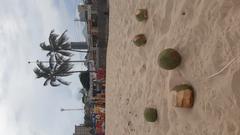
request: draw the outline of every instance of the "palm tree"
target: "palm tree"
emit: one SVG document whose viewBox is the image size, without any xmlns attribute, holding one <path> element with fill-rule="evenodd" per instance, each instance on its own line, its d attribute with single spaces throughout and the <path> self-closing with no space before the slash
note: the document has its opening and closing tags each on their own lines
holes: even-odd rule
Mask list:
<svg viewBox="0 0 240 135">
<path fill-rule="evenodd" d="M 41 50 L 48 51 L 47 57 L 48 56 L 51 54 L 60 55 L 68 57 L 72 56 L 73 54 L 68 51 L 78 52 L 82 52 L 87 53 L 90 51 L 83 51 L 72 49 L 71 44 L 68 42 L 67 41 L 68 39 L 66 35 L 64 34 L 68 31 L 66 30 L 64 31 L 60 37 L 58 36 L 60 35 L 55 34 L 54 31 L 53 29 L 50 33 L 49 38 L 49 45 L 45 45 L 47 44 L 45 42 L 41 43 L 40 42 L 40 47 L 43 49 Z"/>
<path fill-rule="evenodd" d="M 45 66 L 42 62 L 38 61 L 37 64 L 38 67 L 33 70 L 36 75 L 36 78 L 42 78 L 46 79 L 43 85 L 46 86 L 47 86 L 50 81 L 50 85 L 54 87 L 58 86 L 62 84 L 64 85 L 68 85 L 71 83 L 66 81 L 65 81 L 61 78 L 64 77 L 69 76 L 73 74 L 74 73 L 76 73 L 87 72 L 85 71 L 71 71 L 72 67 L 73 69 L 73 64 L 70 64 L 68 60 L 64 61 L 60 64 L 56 63 L 51 63 L 53 62 L 49 61 L 49 66 Z M 87 71 L 88 72 L 96 72 L 94 71 Z"/>
<path fill-rule="evenodd" d="M 90 51 L 81 51 L 72 49 L 71 44 L 68 42 L 67 41 L 68 39 L 66 35 L 64 34 L 68 31 L 66 30 L 64 31 L 60 37 L 56 34 L 55 34 L 53 29 L 50 33 L 49 38 L 49 45 L 46 45 L 45 42 L 41 43 L 40 46 L 42 49 L 43 50 L 48 51 L 47 56 L 50 56 L 49 61 L 49 62 L 51 61 L 57 63 L 61 63 L 66 60 L 69 60 L 72 55 L 74 55 L 69 51 L 79 52 L 83 52 L 87 53 Z M 86 61 L 69 61 L 72 62 L 88 62 Z"/>
<path fill-rule="evenodd" d="M 89 61 L 84 60 L 69 60 L 70 63 L 75 63 L 84 62 L 82 63 L 87 62 Z M 40 60 L 42 61 L 36 60 L 38 61 L 28 61 L 29 64 L 34 63 L 42 62 L 43 63 L 49 63 L 49 61 L 44 60 L 46 61 L 42 60 L 44 61 Z M 54 61 L 54 60 L 51 62 L 58 63 L 60 62 L 58 61 Z"/>
</svg>

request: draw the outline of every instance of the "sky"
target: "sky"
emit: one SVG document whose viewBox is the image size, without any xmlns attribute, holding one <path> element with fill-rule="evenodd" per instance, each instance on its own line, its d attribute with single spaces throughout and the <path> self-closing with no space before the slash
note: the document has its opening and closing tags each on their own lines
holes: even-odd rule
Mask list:
<svg viewBox="0 0 240 135">
<path fill-rule="evenodd" d="M 27 61 L 39 59 L 42 60 L 47 60 L 46 53 L 41 50 L 39 46 L 40 42 L 48 41 L 49 32 L 53 29 L 60 34 L 66 29 L 68 29 L 67 34 L 71 41 L 83 41 L 84 39 L 82 34 L 83 24 L 78 22 L 72 21 L 77 17 L 76 10 L 77 5 L 80 1 L 78 0 L 0 0 L 0 67 L 0 135 L 72 135 L 74 131 L 74 125 L 81 123 L 83 123 L 83 117 L 84 113 L 82 111 L 72 112 L 60 112 L 60 108 L 82 108 L 83 106 L 80 100 L 81 96 L 77 91 L 82 87 L 78 79 L 78 74 L 65 79 L 73 83 L 69 86 L 62 86 L 55 88 L 42 86 L 44 80 L 40 79 L 36 79 L 32 70 L 36 66 L 27 64 Z M 79 70 L 83 69 L 81 65 L 76 65 L 75 69 Z M 73 59 L 81 59 L 79 55 L 76 54 Z"/>
</svg>

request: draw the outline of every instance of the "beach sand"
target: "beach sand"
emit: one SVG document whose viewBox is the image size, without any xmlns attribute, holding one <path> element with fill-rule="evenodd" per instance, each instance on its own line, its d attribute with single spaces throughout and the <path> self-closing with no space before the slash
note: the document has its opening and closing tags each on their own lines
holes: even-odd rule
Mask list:
<svg viewBox="0 0 240 135">
<path fill-rule="evenodd" d="M 110 0 L 110 14 L 109 39 L 107 57 L 106 112 L 106 134 L 109 135 L 211 135 L 240 135 L 240 0 Z M 187 109 L 173 107 L 171 100 L 171 95 L 170 90 L 173 86 L 182 83 L 191 83 L 195 90 L 195 100 L 193 108 Z M 160 68 L 157 63 L 159 53 L 166 48 L 175 48 L 182 56 L 183 60 L 181 65 L 174 70 L 169 71 Z M 145 107 L 153 107 L 157 109 L 159 118 L 156 123 L 149 123 L 144 120 L 143 114 Z M 144 8 L 148 9 L 149 19 L 145 22 L 138 22 L 135 18 L 135 11 L 140 8 Z M 141 47 L 136 47 L 131 41 L 134 36 L 143 32 L 147 38 L 147 42 L 145 46 Z M 234 58 L 238 58 L 227 68 L 224 71 L 212 78 L 208 79 L 209 76 L 219 71 Z"/>
</svg>

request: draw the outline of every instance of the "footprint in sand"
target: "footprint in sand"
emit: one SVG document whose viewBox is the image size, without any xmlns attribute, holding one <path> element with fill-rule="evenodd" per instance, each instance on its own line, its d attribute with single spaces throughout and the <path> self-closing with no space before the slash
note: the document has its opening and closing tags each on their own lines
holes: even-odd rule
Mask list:
<svg viewBox="0 0 240 135">
<path fill-rule="evenodd" d="M 238 129 L 238 125 L 232 121 L 228 121 L 225 123 L 225 127 L 224 130 L 225 134 L 232 135 L 236 135 L 236 133 Z"/>
<path fill-rule="evenodd" d="M 131 132 L 135 132 L 135 130 L 133 126 L 133 123 L 130 121 L 128 121 L 128 127 L 130 131 Z"/>
<path fill-rule="evenodd" d="M 126 101 L 126 105 L 130 104 L 129 103 L 129 98 L 127 98 Z"/>
<path fill-rule="evenodd" d="M 143 64 L 141 68 L 140 69 L 140 73 L 142 73 L 146 71 L 146 64 Z"/>
</svg>

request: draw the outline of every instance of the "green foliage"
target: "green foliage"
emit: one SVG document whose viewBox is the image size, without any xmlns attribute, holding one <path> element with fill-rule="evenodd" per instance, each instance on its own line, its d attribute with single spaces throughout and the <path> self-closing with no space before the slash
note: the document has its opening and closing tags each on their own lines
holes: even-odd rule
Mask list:
<svg viewBox="0 0 240 135">
<path fill-rule="evenodd" d="M 94 129 L 92 129 L 88 132 L 92 135 L 95 135 L 95 133 Z"/>
<path fill-rule="evenodd" d="M 155 122 L 157 119 L 158 115 L 157 114 L 157 110 L 153 108 L 146 108 L 144 112 L 144 117 L 146 121 L 151 122 Z"/>
<path fill-rule="evenodd" d="M 88 121 L 84 121 L 84 125 L 87 127 L 93 127 L 93 123 L 94 122 L 90 121 L 86 120 Z"/>
<path fill-rule="evenodd" d="M 88 127 L 92 127 L 93 125 L 92 118 L 90 114 L 86 114 L 85 112 L 84 121 L 84 125 Z"/>
<path fill-rule="evenodd" d="M 162 67 L 163 69 L 170 70 L 171 70 L 175 68 L 181 64 L 181 56 L 176 50 L 169 48 L 164 50 L 160 53 L 160 54 L 158 58 L 158 62 L 161 68 Z"/>
<path fill-rule="evenodd" d="M 144 34 L 139 34 L 135 36 L 133 40 L 134 44 L 137 46 L 141 46 L 145 44 L 146 44 L 147 40 Z"/>
<path fill-rule="evenodd" d="M 191 85 L 185 84 L 180 84 L 182 85 L 178 85 L 173 88 L 173 90 L 178 91 L 189 89 L 189 90 L 193 90 L 193 87 Z"/>
<path fill-rule="evenodd" d="M 136 19 L 139 21 L 144 21 L 148 19 L 148 14 L 146 9 L 138 9 L 136 13 Z"/>
<path fill-rule="evenodd" d="M 91 121 L 91 116 L 89 115 L 85 115 L 84 118 L 85 121 Z"/>
<path fill-rule="evenodd" d="M 82 99 L 82 103 L 86 104 L 85 103 L 87 102 L 87 98 L 89 98 L 85 95 L 83 95 Z"/>
<path fill-rule="evenodd" d="M 80 81 L 82 84 L 84 88 L 88 90 L 90 87 L 90 76 L 89 71 L 84 71 L 86 72 L 83 72 L 79 75 Z"/>
</svg>

